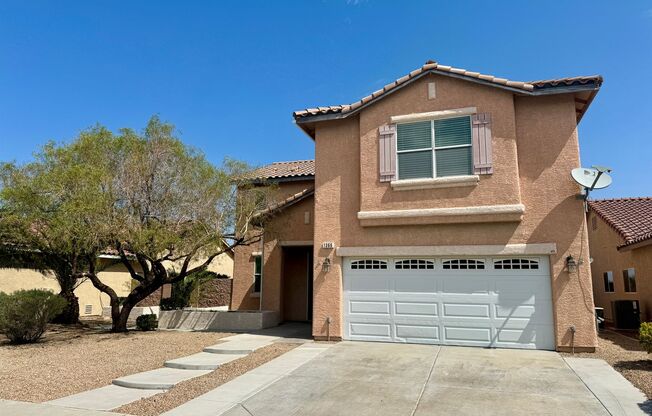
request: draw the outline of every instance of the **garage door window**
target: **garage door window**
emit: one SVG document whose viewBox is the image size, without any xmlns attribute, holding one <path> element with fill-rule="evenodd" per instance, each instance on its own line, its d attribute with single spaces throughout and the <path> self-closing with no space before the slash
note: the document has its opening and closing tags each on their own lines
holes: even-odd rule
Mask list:
<svg viewBox="0 0 652 416">
<path fill-rule="evenodd" d="M 449 260 L 444 260 L 442 264 L 444 270 L 485 270 L 485 265 L 484 261 L 480 260 L 470 259 L 453 259 Z"/>
<path fill-rule="evenodd" d="M 351 269 L 358 270 L 387 270 L 387 260 L 369 259 L 365 259 L 363 260 L 356 260 L 351 263 Z"/>
<path fill-rule="evenodd" d="M 535 270 L 539 269 L 539 265 L 538 261 L 534 260 L 526 259 L 504 259 L 494 261 L 494 269 L 501 270 Z"/>
<path fill-rule="evenodd" d="M 395 264 L 395 268 L 399 270 L 433 270 L 435 267 L 435 262 L 431 260 L 417 259 L 404 259 L 400 260 L 396 260 Z"/>
</svg>

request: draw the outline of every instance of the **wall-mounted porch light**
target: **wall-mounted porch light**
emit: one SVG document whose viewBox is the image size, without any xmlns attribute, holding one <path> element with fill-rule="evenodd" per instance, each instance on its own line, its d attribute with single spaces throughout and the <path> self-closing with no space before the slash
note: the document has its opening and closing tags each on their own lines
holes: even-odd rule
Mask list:
<svg viewBox="0 0 652 416">
<path fill-rule="evenodd" d="M 329 272 L 330 270 L 331 262 L 330 258 L 326 257 L 323 262 L 322 265 L 322 270 L 325 272 Z"/>
<path fill-rule="evenodd" d="M 566 259 L 566 267 L 568 272 L 570 273 L 574 273 L 576 272 L 578 267 L 578 263 L 572 255 L 569 255 Z"/>
</svg>

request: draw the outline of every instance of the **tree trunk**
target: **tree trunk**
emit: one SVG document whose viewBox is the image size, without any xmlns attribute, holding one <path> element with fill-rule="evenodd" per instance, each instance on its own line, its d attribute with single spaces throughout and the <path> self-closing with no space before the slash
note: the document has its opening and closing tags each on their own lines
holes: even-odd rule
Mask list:
<svg viewBox="0 0 652 416">
<path fill-rule="evenodd" d="M 53 322 L 61 324 L 75 324 L 79 322 L 79 303 L 78 299 L 73 290 L 63 290 L 58 294 L 67 301 L 67 305 L 65 309 L 57 316 L 53 320 Z"/>
<path fill-rule="evenodd" d="M 134 306 L 125 303 L 116 315 L 112 314 L 112 332 L 128 332 L 127 326 L 128 320 L 130 313 Z"/>
<path fill-rule="evenodd" d="M 115 300 L 111 299 L 111 311 L 112 327 L 111 332 L 127 332 L 127 326 L 128 312 L 123 321 L 121 318 L 121 308 L 117 298 Z"/>
<path fill-rule="evenodd" d="M 129 316 L 133 308 L 141 301 L 158 289 L 162 287 L 162 283 L 158 282 L 149 284 L 148 286 L 137 286 L 125 300 L 122 305 L 112 305 L 112 332 L 128 332 L 127 325 Z"/>
</svg>

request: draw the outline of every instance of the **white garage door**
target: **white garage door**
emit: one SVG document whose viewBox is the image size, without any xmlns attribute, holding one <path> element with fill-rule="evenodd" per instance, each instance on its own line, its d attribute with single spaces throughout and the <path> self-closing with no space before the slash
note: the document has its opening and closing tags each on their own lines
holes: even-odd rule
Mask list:
<svg viewBox="0 0 652 416">
<path fill-rule="evenodd" d="M 554 349 L 552 305 L 549 262 L 547 257 L 510 258 L 479 258 L 370 258 L 364 259 L 346 258 L 344 264 L 344 338 L 350 340 L 419 343 L 509 348 Z"/>
</svg>

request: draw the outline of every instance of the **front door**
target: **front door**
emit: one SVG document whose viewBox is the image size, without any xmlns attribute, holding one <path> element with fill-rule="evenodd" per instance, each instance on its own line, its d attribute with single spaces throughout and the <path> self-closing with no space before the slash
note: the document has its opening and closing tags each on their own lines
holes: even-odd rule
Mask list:
<svg viewBox="0 0 652 416">
<path fill-rule="evenodd" d="M 299 321 L 303 322 L 311 320 L 312 292 L 312 247 L 305 247 L 283 247 L 283 286 L 282 290 L 283 318 L 284 321 Z"/>
</svg>

